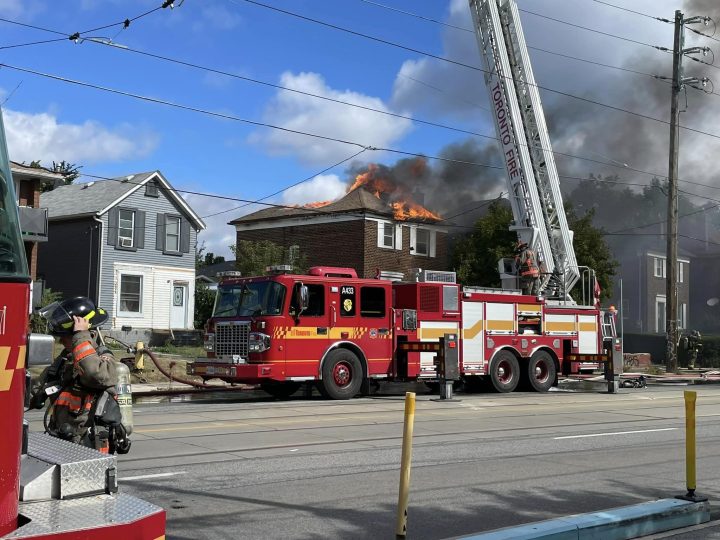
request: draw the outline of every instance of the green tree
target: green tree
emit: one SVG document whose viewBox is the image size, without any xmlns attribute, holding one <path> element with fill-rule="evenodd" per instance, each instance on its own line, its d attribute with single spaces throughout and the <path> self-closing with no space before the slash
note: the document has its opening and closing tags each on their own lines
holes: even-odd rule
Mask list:
<svg viewBox="0 0 720 540">
<path fill-rule="evenodd" d="M 196 329 L 200 329 L 204 328 L 205 324 L 212 314 L 215 300 L 215 291 L 210 290 L 206 284 L 201 282 L 196 281 L 195 288 L 195 303 L 194 324 Z"/>
<path fill-rule="evenodd" d="M 461 237 L 457 241 L 453 251 L 453 266 L 461 283 L 482 285 L 489 287 L 501 287 L 500 278 L 497 267 L 500 258 L 514 256 L 515 243 L 517 239 L 516 234 L 510 231 L 509 227 L 513 220 L 511 208 L 507 204 L 500 201 L 494 201 L 490 205 L 486 214 L 476 222 L 474 230 L 470 233 Z"/>
<path fill-rule="evenodd" d="M 30 318 L 30 331 L 33 333 L 48 334 L 47 321 L 35 311 Z M 64 295 L 60 292 L 55 292 L 48 288 L 43 290 L 41 298 L 41 307 L 44 307 L 54 302 L 61 300 Z"/>
<path fill-rule="evenodd" d="M 254 242 L 254 241 L 241 240 L 237 245 L 230 246 L 231 251 L 236 255 L 236 266 L 243 276 L 265 275 L 267 266 L 285 264 L 293 265 L 293 272 L 302 273 L 307 269 L 307 259 L 294 245 L 288 249 L 267 240 Z"/>
<path fill-rule="evenodd" d="M 487 214 L 476 222 L 474 230 L 457 241 L 453 253 L 453 264 L 460 282 L 498 288 L 501 284 L 496 264 L 502 257 L 513 257 L 517 235 L 509 230 L 513 220 L 512 211 L 506 203 L 495 201 L 489 206 Z M 569 205 L 566 212 L 569 227 L 574 233 L 574 246 L 579 266 L 587 266 L 595 270 L 602 290 L 600 298 L 609 298 L 612 293 L 613 279 L 617 266 L 603 235 L 603 230 L 593 226 L 594 209 L 579 217 Z M 577 287 L 572 293 L 576 300 L 580 300 L 581 290 Z"/>
<path fill-rule="evenodd" d="M 41 160 L 33 160 L 28 166 L 28 167 L 48 170 L 52 172 L 58 173 L 63 176 L 63 185 L 71 185 L 80 175 L 81 166 L 63 160 L 59 162 L 53 161 L 51 168 L 44 167 L 41 163 Z M 46 181 L 41 184 L 41 192 L 52 191 L 56 186 L 55 181 Z"/>
<path fill-rule="evenodd" d="M 570 204 L 566 204 L 566 214 L 569 228 L 573 231 L 573 244 L 578 264 L 593 269 L 601 288 L 601 299 L 606 299 L 612 296 L 614 278 L 618 264 L 614 258 L 605 238 L 603 230 L 594 226 L 593 221 L 595 210 L 590 210 L 582 216 L 578 216 Z M 576 301 L 580 301 L 582 292 L 581 287 L 577 287 L 570 293 Z"/>
</svg>

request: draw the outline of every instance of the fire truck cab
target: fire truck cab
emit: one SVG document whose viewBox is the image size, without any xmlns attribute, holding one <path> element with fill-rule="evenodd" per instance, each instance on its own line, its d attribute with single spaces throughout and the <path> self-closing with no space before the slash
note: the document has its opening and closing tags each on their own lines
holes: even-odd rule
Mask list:
<svg viewBox="0 0 720 540">
<path fill-rule="evenodd" d="M 361 279 L 351 268 L 313 267 L 304 275 L 276 272 L 260 277 L 221 276 L 213 316 L 208 322 L 205 343 L 207 356 L 187 365 L 187 374 L 257 385 L 276 396 L 289 396 L 304 382 L 317 382 L 321 394 L 334 399 L 348 399 L 360 393 L 370 379 L 436 381 L 435 354 L 422 343 L 436 343 L 447 334 L 459 335 L 459 374 L 468 384 L 484 378 L 499 392 L 510 392 L 521 386 L 544 392 L 557 383 L 558 374 L 578 373 L 582 368 L 594 368 L 604 355 L 604 339 L 614 337 L 614 328 L 597 308 L 568 304 L 549 304 L 544 298 L 522 295 L 519 291 L 460 286 L 453 272 L 416 271 L 415 281 L 396 282 L 380 279 Z M 415 350 L 407 344 L 418 344 Z"/>
</svg>

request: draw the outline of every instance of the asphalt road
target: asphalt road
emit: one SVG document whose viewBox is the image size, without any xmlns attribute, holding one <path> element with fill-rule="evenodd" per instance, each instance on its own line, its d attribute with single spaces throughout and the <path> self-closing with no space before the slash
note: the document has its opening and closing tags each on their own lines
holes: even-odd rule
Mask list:
<svg viewBox="0 0 720 540">
<path fill-rule="evenodd" d="M 163 506 L 168 512 L 168 539 L 357 539 L 394 537 L 403 421 L 403 394 L 337 402 L 310 400 L 273 401 L 231 398 L 206 401 L 137 404 L 132 452 L 118 460 L 121 490 Z M 458 395 L 460 402 L 434 402 L 426 394 L 417 397 L 408 529 L 409 539 L 440 539 L 570 514 L 610 508 L 684 493 L 684 386 L 625 391 L 617 395 L 566 392 Z M 698 491 L 717 501 L 720 496 L 720 454 L 716 449 L 720 434 L 720 385 L 693 387 L 698 393 Z M 40 429 L 38 413 L 31 413 L 31 430 Z"/>
</svg>

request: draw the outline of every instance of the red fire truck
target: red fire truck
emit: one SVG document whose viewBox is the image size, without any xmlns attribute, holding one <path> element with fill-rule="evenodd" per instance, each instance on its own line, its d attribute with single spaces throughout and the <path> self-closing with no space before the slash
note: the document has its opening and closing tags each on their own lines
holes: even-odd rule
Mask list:
<svg viewBox="0 0 720 540">
<path fill-rule="evenodd" d="M 111 456 L 39 433 L 29 433 L 23 418 L 26 363 L 51 361 L 53 340 L 50 336 L 28 335 L 28 320 L 31 303 L 31 281 L 20 231 L 16 196 L 10 171 L 5 136 L 0 115 L 0 539 L 99 539 L 106 540 L 130 538 L 157 540 L 165 537 L 165 512 L 159 507 L 117 492 L 117 481 L 115 456 Z"/>
<path fill-rule="evenodd" d="M 281 271 L 262 277 L 221 276 L 213 315 L 207 324 L 205 339 L 207 356 L 187 365 L 187 373 L 207 379 L 219 378 L 228 382 L 258 384 L 272 395 L 291 395 L 303 382 L 316 381 L 322 394 L 333 399 L 349 399 L 359 393 L 370 379 L 437 381 L 434 351 L 422 345 L 435 343 L 446 334 L 458 336 L 460 377 L 469 384 L 487 378 L 498 392 L 510 392 L 521 386 L 544 392 L 556 383 L 558 374 L 574 374 L 604 358 L 605 340 L 614 337 L 613 317 L 596 308 L 560 302 L 552 303 L 541 297 L 522 295 L 519 291 L 460 286 L 453 272 L 419 271 L 413 282 L 393 282 L 382 279 L 360 279 L 352 268 L 313 267 L 304 275 L 294 275 Z"/>
</svg>

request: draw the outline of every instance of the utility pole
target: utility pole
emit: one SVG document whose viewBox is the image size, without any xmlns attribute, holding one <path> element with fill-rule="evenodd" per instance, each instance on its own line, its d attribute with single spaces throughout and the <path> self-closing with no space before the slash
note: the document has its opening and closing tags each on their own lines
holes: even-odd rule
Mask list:
<svg viewBox="0 0 720 540">
<path fill-rule="evenodd" d="M 677 224 L 678 214 L 677 199 L 678 193 L 677 188 L 679 145 L 679 96 L 682 86 L 682 50 L 684 43 L 683 13 L 678 9 L 675 14 L 671 108 L 668 189 L 666 275 L 666 365 L 667 372 L 675 372 L 677 368 L 677 281 L 676 277 L 677 265 Z"/>
<path fill-rule="evenodd" d="M 704 87 L 708 83 L 708 78 L 698 79 L 693 77 L 683 78 L 683 56 L 697 53 L 708 54 L 709 47 L 692 47 L 684 50 L 684 28 L 686 24 L 701 23 L 707 24 L 710 19 L 706 17 L 693 17 L 685 19 L 681 10 L 676 10 L 675 16 L 671 105 L 668 189 L 666 276 L 666 368 L 669 373 L 677 371 L 678 319 L 677 251 L 678 247 L 678 185 L 679 133 L 679 96 L 687 84 L 701 83 Z"/>
</svg>

